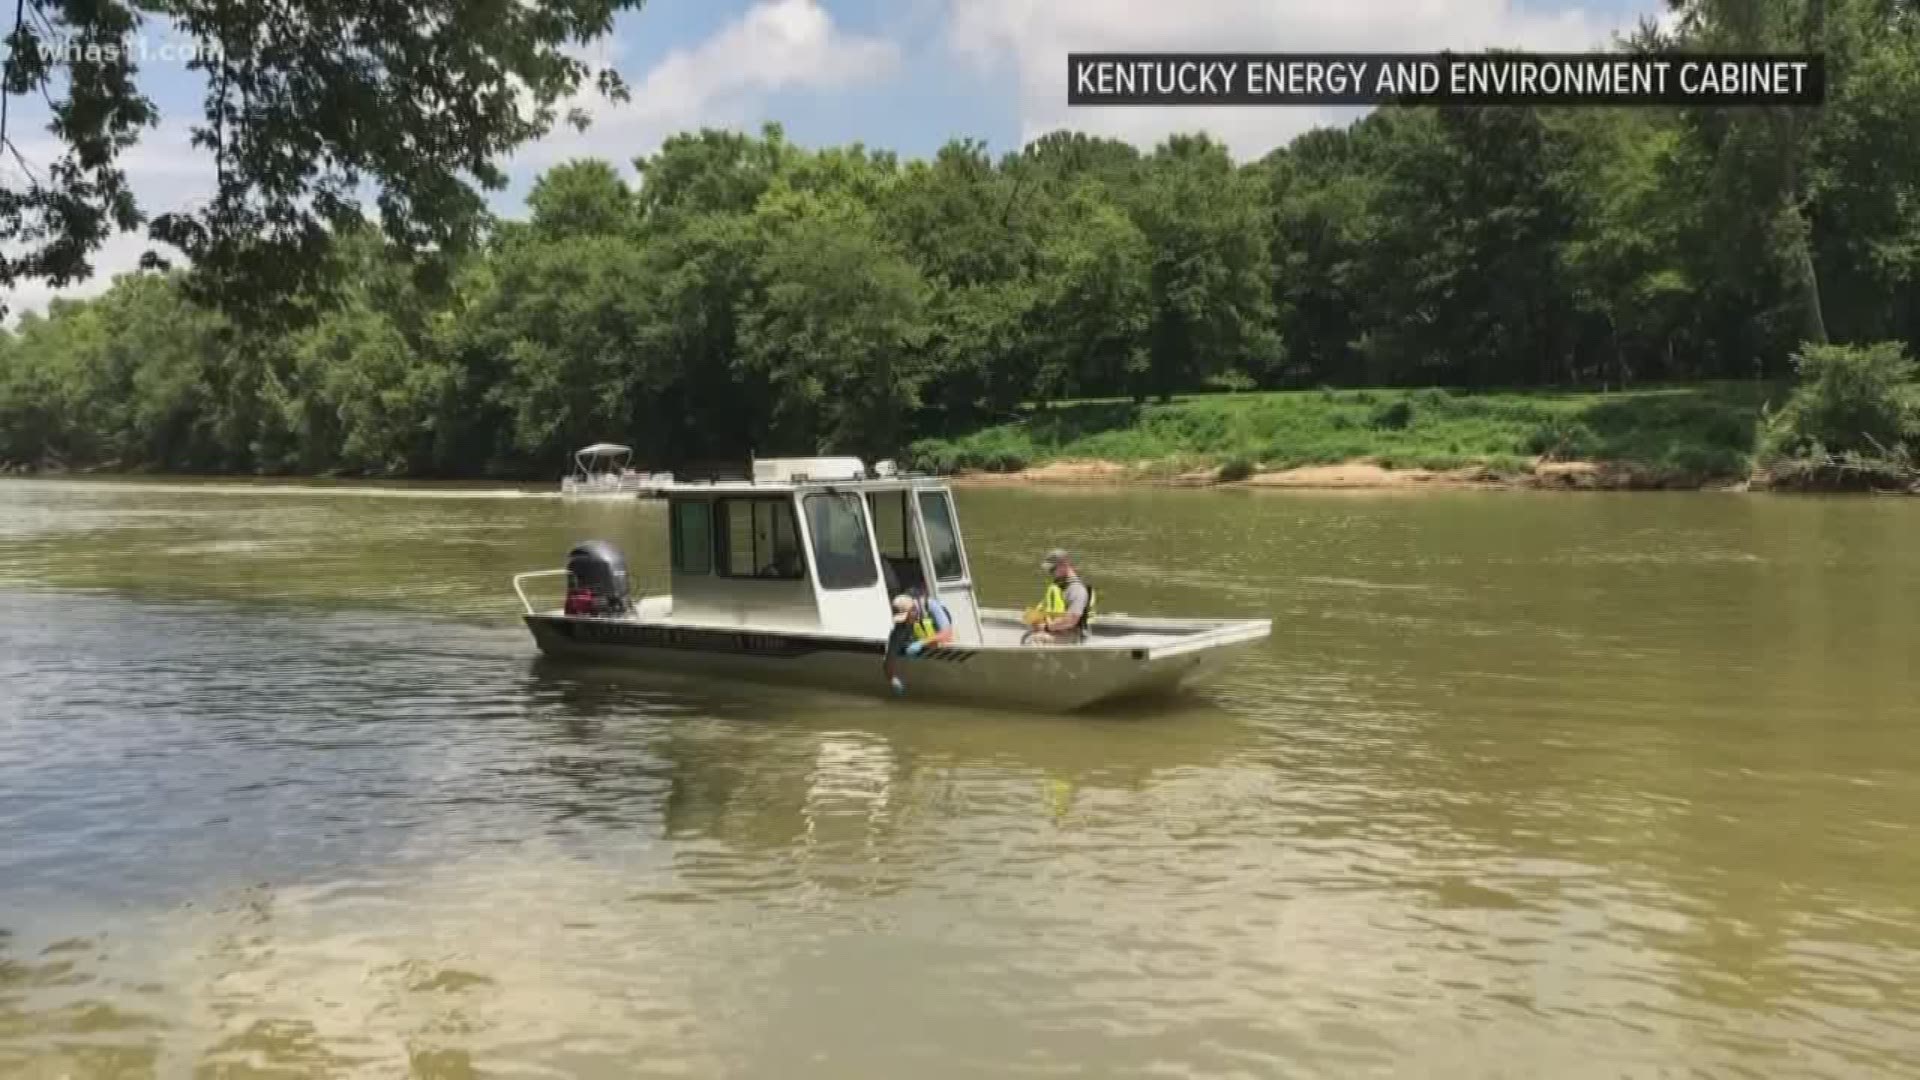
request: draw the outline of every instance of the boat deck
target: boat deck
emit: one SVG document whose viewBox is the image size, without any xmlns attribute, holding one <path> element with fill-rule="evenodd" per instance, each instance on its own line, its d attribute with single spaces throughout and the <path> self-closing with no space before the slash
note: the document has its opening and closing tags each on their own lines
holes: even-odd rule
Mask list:
<svg viewBox="0 0 1920 1080">
<path fill-rule="evenodd" d="M 1189 641 L 1198 636 L 1236 625 L 1234 620 L 1202 619 L 1170 619 L 1104 614 L 1088 638 L 1072 648 L 1125 650 L 1163 648 Z M 763 621 L 747 624 L 716 620 L 712 618 L 687 618 L 674 615 L 670 595 L 641 598 L 623 621 L 678 629 L 766 634 L 819 634 L 818 627 Z M 1027 630 L 1018 612 L 1006 609 L 983 609 L 980 613 L 983 642 L 974 648 L 1020 648 Z M 877 633 L 865 639 L 884 640 L 885 634 Z"/>
</svg>

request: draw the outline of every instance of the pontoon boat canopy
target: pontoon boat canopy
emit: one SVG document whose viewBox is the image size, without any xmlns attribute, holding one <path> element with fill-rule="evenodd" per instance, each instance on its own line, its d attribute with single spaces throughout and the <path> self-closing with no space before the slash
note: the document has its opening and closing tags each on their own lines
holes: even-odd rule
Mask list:
<svg viewBox="0 0 1920 1080">
<path fill-rule="evenodd" d="M 606 456 L 631 453 L 631 448 L 617 444 L 607 443 L 595 443 L 576 452 L 582 456 Z"/>
</svg>

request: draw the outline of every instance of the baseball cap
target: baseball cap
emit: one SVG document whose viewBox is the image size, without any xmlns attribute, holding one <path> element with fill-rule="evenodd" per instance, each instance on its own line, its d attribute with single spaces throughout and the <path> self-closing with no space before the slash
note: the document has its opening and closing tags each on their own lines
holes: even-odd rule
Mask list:
<svg viewBox="0 0 1920 1080">
<path fill-rule="evenodd" d="M 1052 570 L 1057 565 L 1064 562 L 1070 562 L 1070 557 L 1066 550 L 1059 548 L 1055 548 L 1046 555 L 1041 564 L 1041 569 Z"/>
<path fill-rule="evenodd" d="M 904 593 L 893 598 L 892 605 L 894 613 L 893 622 L 897 624 L 910 620 L 914 605 L 913 599 Z"/>
</svg>

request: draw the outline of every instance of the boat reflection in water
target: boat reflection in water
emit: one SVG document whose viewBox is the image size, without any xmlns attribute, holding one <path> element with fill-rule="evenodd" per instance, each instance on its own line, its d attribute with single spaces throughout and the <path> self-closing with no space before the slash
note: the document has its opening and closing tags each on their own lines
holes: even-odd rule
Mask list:
<svg viewBox="0 0 1920 1080">
<path fill-rule="evenodd" d="M 574 772 L 576 813 L 621 812 L 620 799 L 665 790 L 647 818 L 674 846 L 674 861 L 685 888 L 774 892 L 806 886 L 878 895 L 935 877 L 965 847 L 1000 844 L 1024 831 L 1055 828 L 1103 794 L 1122 817 L 1138 796 L 1160 783 L 1229 767 L 1249 749 L 1252 736 L 1242 719 L 1192 695 L 1154 703 L 1130 715 L 1110 709 L 1097 716 L 1036 717 L 922 702 L 909 707 L 743 683 L 726 686 L 653 672 L 542 661 L 533 665 L 550 723 L 593 750 L 594 769 Z"/>
</svg>

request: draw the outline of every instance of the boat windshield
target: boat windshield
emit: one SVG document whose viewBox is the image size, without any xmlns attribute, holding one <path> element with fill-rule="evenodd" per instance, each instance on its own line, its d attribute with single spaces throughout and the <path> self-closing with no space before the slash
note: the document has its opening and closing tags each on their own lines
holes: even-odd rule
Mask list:
<svg viewBox="0 0 1920 1080">
<path fill-rule="evenodd" d="M 804 500 L 820 585 L 823 589 L 834 590 L 869 587 L 879 579 L 863 509 L 863 501 L 858 495 L 817 493 L 807 495 Z"/>
<path fill-rule="evenodd" d="M 910 493 L 905 490 L 869 493 L 867 499 L 878 549 L 890 594 L 925 584 L 910 506 Z"/>
<path fill-rule="evenodd" d="M 957 531 L 955 527 L 949 495 L 940 491 L 923 491 L 918 494 L 922 518 L 936 578 L 941 581 L 964 580 L 966 573 Z"/>
</svg>

